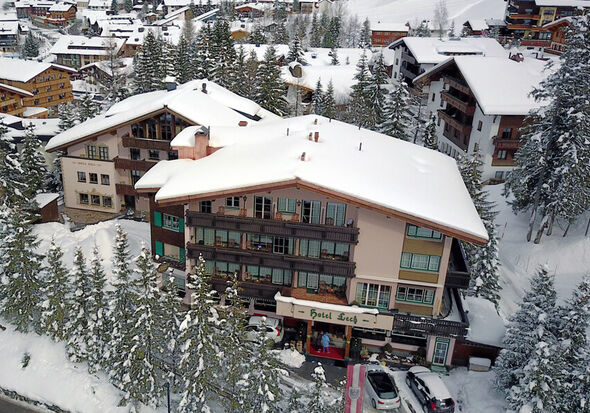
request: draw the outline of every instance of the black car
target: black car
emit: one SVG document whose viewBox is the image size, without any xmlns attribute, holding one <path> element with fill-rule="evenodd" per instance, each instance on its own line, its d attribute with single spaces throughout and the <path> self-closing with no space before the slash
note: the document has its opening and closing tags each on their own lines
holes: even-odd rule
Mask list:
<svg viewBox="0 0 590 413">
<path fill-rule="evenodd" d="M 414 366 L 408 372 L 406 378 L 406 383 L 412 391 L 428 413 L 453 413 L 455 410 L 455 404 L 448 390 L 438 375 L 426 368 L 421 366 Z"/>
</svg>

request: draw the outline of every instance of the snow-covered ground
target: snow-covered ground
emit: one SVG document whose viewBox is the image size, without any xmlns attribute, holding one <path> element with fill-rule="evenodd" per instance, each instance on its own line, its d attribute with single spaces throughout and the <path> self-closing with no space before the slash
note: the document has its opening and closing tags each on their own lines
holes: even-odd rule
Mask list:
<svg viewBox="0 0 590 413">
<path fill-rule="evenodd" d="M 413 23 L 417 21 L 428 20 L 432 21 L 435 7 L 440 0 L 344 0 L 350 14 L 356 14 L 361 21 L 367 18 L 373 23 Z M 458 29 L 467 19 L 487 19 L 492 18 L 503 19 L 506 5 L 505 0 L 446 0 L 449 17 L 449 26 L 451 21 L 455 21 L 455 25 Z"/>
</svg>

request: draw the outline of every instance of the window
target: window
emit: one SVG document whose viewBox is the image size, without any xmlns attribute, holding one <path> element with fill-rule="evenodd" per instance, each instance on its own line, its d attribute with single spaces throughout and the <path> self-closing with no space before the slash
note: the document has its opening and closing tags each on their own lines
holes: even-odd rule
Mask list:
<svg viewBox="0 0 590 413">
<path fill-rule="evenodd" d="M 255 196 L 254 209 L 254 218 L 270 219 L 271 217 L 272 201 L 272 197 L 267 197 Z"/>
<path fill-rule="evenodd" d="M 442 239 L 442 234 L 436 231 L 421 227 L 409 224 L 407 228 L 407 235 L 412 237 L 421 238 L 435 239 L 439 240 Z"/>
<path fill-rule="evenodd" d="M 32 92 L 34 95 L 38 94 L 38 90 L 39 89 L 35 88 L 33 90 L 32 88 Z"/>
<path fill-rule="evenodd" d="M 226 208 L 233 209 L 239 209 L 240 205 L 240 197 L 234 196 L 236 197 L 230 197 L 226 198 Z"/>
<path fill-rule="evenodd" d="M 438 106 L 443 107 L 444 103 L 444 102 L 441 98 L 440 103 L 440 105 Z"/>
<path fill-rule="evenodd" d="M 141 172 L 137 170 L 132 170 L 130 171 L 131 175 L 132 185 L 135 185 L 137 182 L 141 177 Z"/>
<path fill-rule="evenodd" d="M 432 96 L 432 101 L 434 102 L 436 97 L 435 93 L 433 93 Z"/>
<path fill-rule="evenodd" d="M 97 174 L 95 173 L 89 173 L 89 183 L 93 184 L 97 184 L 98 182 Z"/>
<path fill-rule="evenodd" d="M 247 265 L 246 268 L 246 280 L 254 280 L 265 281 L 270 283 L 272 279 L 272 268 L 268 267 L 262 267 L 254 265 Z"/>
<path fill-rule="evenodd" d="M 281 254 L 285 254 L 292 255 L 293 253 L 293 238 L 273 237 L 273 253 Z"/>
<path fill-rule="evenodd" d="M 296 212 L 296 199 L 288 198 L 278 198 L 277 203 L 277 211 L 279 212 L 292 214 Z"/>
<path fill-rule="evenodd" d="M 77 174 L 78 178 L 78 182 L 86 182 L 86 173 L 84 172 L 78 171 Z"/>
<path fill-rule="evenodd" d="M 292 276 L 291 270 L 287 270 L 274 268 L 272 270 L 272 280 L 271 280 L 273 284 L 289 286 L 291 286 Z"/>
<path fill-rule="evenodd" d="M 103 206 L 108 208 L 112 208 L 112 198 L 109 196 L 103 196 Z"/>
<path fill-rule="evenodd" d="M 299 255 L 312 258 L 319 258 L 321 249 L 321 242 L 318 240 L 313 240 L 301 239 L 300 242 Z"/>
<path fill-rule="evenodd" d="M 302 206 L 302 217 L 301 215 L 302 222 L 316 224 L 320 224 L 321 207 L 321 203 L 318 201 L 303 201 Z"/>
<path fill-rule="evenodd" d="M 80 193 L 79 196 L 79 200 L 80 204 L 88 204 L 89 202 L 89 198 L 88 194 Z"/>
<path fill-rule="evenodd" d="M 92 205 L 100 206 L 101 204 L 101 200 L 99 195 L 91 195 L 91 201 Z"/>
<path fill-rule="evenodd" d="M 272 252 L 273 250 L 274 241 L 272 236 L 257 234 L 252 234 L 248 233 L 246 239 L 247 237 L 247 248 L 253 250 L 268 252 Z"/>
<path fill-rule="evenodd" d="M 47 99 L 48 102 L 51 102 L 53 100 L 53 96 L 48 96 Z"/>
<path fill-rule="evenodd" d="M 328 202 L 326 205 L 326 210 L 325 225 L 345 226 L 346 210 L 346 204 L 340 203 L 336 203 Z"/>
<path fill-rule="evenodd" d="M 505 160 L 507 156 L 507 151 L 505 150 L 498 150 L 497 155 L 497 159 L 501 160 Z"/>
<path fill-rule="evenodd" d="M 145 137 L 145 130 L 143 124 L 132 124 L 131 127 L 131 132 L 133 137 L 136 138 L 140 138 L 140 139 Z"/>
<path fill-rule="evenodd" d="M 503 178 L 503 173 L 502 171 L 498 171 L 496 172 L 495 173 L 495 179 L 500 180 Z"/>
<path fill-rule="evenodd" d="M 478 122 L 477 130 L 480 131 L 482 130 L 482 126 L 483 124 L 481 120 L 479 121 Z"/>
<path fill-rule="evenodd" d="M 51 90 L 51 86 L 47 86 L 46 89 L 46 91 L 50 91 Z"/>
<path fill-rule="evenodd" d="M 437 126 L 440 126 L 441 122 L 441 120 L 440 116 L 437 116 Z"/>
<path fill-rule="evenodd" d="M 59 85 L 59 88 L 62 89 L 66 86 L 65 85 L 62 81 Z"/>
<path fill-rule="evenodd" d="M 146 121 L 147 133 L 147 137 L 150 139 L 157 139 L 156 128 L 156 121 L 153 119 L 149 119 Z"/>
<path fill-rule="evenodd" d="M 410 302 L 415 303 L 432 305 L 434 301 L 435 290 L 431 289 L 416 288 L 414 287 L 398 286 L 397 291 L 396 297 L 396 301 Z"/>
<path fill-rule="evenodd" d="M 235 231 L 219 230 L 208 228 L 197 227 L 196 232 L 197 243 L 204 245 L 232 248 L 240 248 L 241 240 L 241 233 Z"/>
<path fill-rule="evenodd" d="M 364 283 L 357 284 L 356 301 L 362 306 L 377 307 L 386 310 L 389 308 L 389 303 L 391 291 L 391 287 L 383 285 Z"/>
<path fill-rule="evenodd" d="M 321 244 L 320 258 L 323 259 L 344 261 L 348 261 L 349 253 L 349 244 L 339 243 L 328 241 L 322 241 Z"/>
<path fill-rule="evenodd" d="M 164 256 L 173 260 L 183 262 L 185 259 L 185 249 L 171 244 L 163 243 L 163 254 Z"/>
<path fill-rule="evenodd" d="M 411 269 L 423 271 L 427 271 L 438 272 L 440 265 L 440 256 L 427 255 L 423 254 L 417 254 L 406 252 L 402 252 L 401 262 L 400 267 L 406 269 Z"/>
<path fill-rule="evenodd" d="M 211 213 L 212 209 L 212 201 L 201 201 L 199 204 L 199 209 L 201 213 Z"/>
<path fill-rule="evenodd" d="M 38 105 L 39 103 L 39 99 L 34 99 L 34 105 Z"/>
<path fill-rule="evenodd" d="M 165 214 L 163 214 L 163 224 L 162 226 L 163 228 L 179 232 L 180 220 L 180 218 L 171 215 Z"/>
<path fill-rule="evenodd" d="M 159 160 L 160 158 L 160 154 L 158 150 L 149 150 L 149 151 L 148 155 L 149 159 L 154 160 Z"/>
<path fill-rule="evenodd" d="M 165 140 L 169 140 L 168 141 L 172 139 L 172 115 L 168 113 L 164 113 L 160 115 L 161 139 Z"/>
<path fill-rule="evenodd" d="M 312 293 L 325 292 L 344 294 L 346 289 L 346 278 L 337 276 L 303 272 L 299 272 L 298 277 L 298 288 L 306 288 L 308 292 Z"/>
<path fill-rule="evenodd" d="M 169 152 L 168 150 L 168 160 L 174 160 L 178 159 L 178 152 L 174 150 L 170 150 Z"/>
<path fill-rule="evenodd" d="M 110 179 L 109 175 L 105 174 L 101 174 L 101 184 L 104 185 L 110 185 Z"/>
<path fill-rule="evenodd" d="M 399 65 L 399 60 L 397 57 L 395 63 L 396 66 Z"/>
<path fill-rule="evenodd" d="M 135 148 L 131 148 L 130 151 L 130 156 L 131 160 L 140 160 L 140 149 Z"/>
<path fill-rule="evenodd" d="M 502 139 L 510 139 L 512 135 L 512 128 L 504 128 L 502 131 Z"/>
<path fill-rule="evenodd" d="M 240 274 L 241 268 L 239 264 L 217 261 L 207 261 L 205 267 L 206 265 L 206 273 L 218 277 L 227 277 L 231 276 L 235 274 Z"/>
<path fill-rule="evenodd" d="M 99 151 L 99 159 L 104 160 L 108 160 L 109 158 L 109 151 L 107 146 L 100 146 L 98 147 Z"/>
<path fill-rule="evenodd" d="M 65 93 L 60 93 L 59 95 L 59 99 L 64 99 L 66 95 Z"/>
<path fill-rule="evenodd" d="M 97 148 L 96 146 L 92 145 L 87 145 L 86 147 L 87 157 L 90 159 L 95 159 L 98 157 Z"/>
</svg>

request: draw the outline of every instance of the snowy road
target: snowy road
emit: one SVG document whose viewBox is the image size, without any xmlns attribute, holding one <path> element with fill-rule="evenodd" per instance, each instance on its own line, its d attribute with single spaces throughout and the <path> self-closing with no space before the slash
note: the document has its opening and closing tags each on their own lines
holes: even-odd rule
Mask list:
<svg viewBox="0 0 590 413">
<path fill-rule="evenodd" d="M 50 410 L 43 408 L 34 407 L 24 403 L 24 402 L 15 401 L 0 394 L 0 413 L 41 413 L 50 412 Z"/>
</svg>

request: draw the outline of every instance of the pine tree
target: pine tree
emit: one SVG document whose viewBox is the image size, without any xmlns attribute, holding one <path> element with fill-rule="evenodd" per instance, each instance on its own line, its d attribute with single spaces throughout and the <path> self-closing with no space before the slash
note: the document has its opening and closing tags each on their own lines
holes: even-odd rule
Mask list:
<svg viewBox="0 0 590 413">
<path fill-rule="evenodd" d="M 106 352 L 109 374 L 115 384 L 120 385 L 128 373 L 125 364 L 126 358 L 134 344 L 131 332 L 135 324 L 134 316 L 136 295 L 131 278 L 130 257 L 127 236 L 123 231 L 120 225 L 116 225 L 116 232 L 112 271 L 114 279 L 113 284 L 114 289 L 108 299 L 110 306 L 108 317 L 112 323 L 110 343 Z"/>
<path fill-rule="evenodd" d="M 103 268 L 102 261 L 98 248 L 96 246 L 93 250 L 93 256 L 88 274 L 90 292 L 88 306 L 88 331 L 87 336 L 88 356 L 89 370 L 96 371 L 102 366 L 105 352 L 110 341 L 110 321 L 107 317 L 108 309 L 108 305 L 105 288 L 106 282 L 106 276 Z"/>
<path fill-rule="evenodd" d="M 357 71 L 354 77 L 356 83 L 353 85 L 348 106 L 348 111 L 347 118 L 349 122 L 359 126 L 360 127 L 367 127 L 370 123 L 370 104 L 369 87 L 371 80 L 371 75 L 368 68 L 366 51 L 363 51 L 363 53 L 357 64 Z"/>
<path fill-rule="evenodd" d="M 371 47 L 372 41 L 372 37 L 371 33 L 370 22 L 368 18 L 366 18 L 363 23 L 361 31 L 360 42 L 358 46 L 359 47 L 363 49 L 365 49 Z"/>
<path fill-rule="evenodd" d="M 163 48 L 165 43 L 160 39 L 155 37 L 154 33 L 150 30 L 145 37 L 143 43 L 141 51 L 137 53 L 134 62 L 135 81 L 134 88 L 135 93 L 144 93 L 163 88 L 163 80 L 166 75 L 167 70 Z"/>
<path fill-rule="evenodd" d="M 339 61 L 338 55 L 336 47 L 333 46 L 330 51 L 329 54 L 331 58 L 331 65 L 339 65 L 340 62 Z"/>
<path fill-rule="evenodd" d="M 443 34 L 447 26 L 448 20 L 448 11 L 446 5 L 446 0 L 439 0 L 435 7 L 434 14 L 434 23 L 438 30 L 439 34 L 439 38 L 442 39 Z"/>
<path fill-rule="evenodd" d="M 302 394 L 294 387 L 289 394 L 289 398 L 287 402 L 287 409 L 286 413 L 304 413 L 308 411 L 305 405 L 302 400 Z"/>
<path fill-rule="evenodd" d="M 319 78 L 312 96 L 312 113 L 319 115 L 323 115 L 325 111 L 325 107 L 324 103 L 325 99 L 320 78 Z"/>
<path fill-rule="evenodd" d="M 297 62 L 301 64 L 306 64 L 306 60 L 304 59 L 304 55 L 303 50 L 300 39 L 296 33 L 294 38 L 290 45 L 289 52 L 287 56 L 287 62 Z"/>
<path fill-rule="evenodd" d="M 436 131 L 436 123 L 435 116 L 432 114 L 426 126 L 424 131 L 423 138 L 424 147 L 435 150 L 438 150 L 438 141 Z"/>
<path fill-rule="evenodd" d="M 69 289 L 70 285 L 68 277 L 69 272 L 64 265 L 63 260 L 63 253 L 60 247 L 56 245 L 53 239 L 47 254 L 47 269 L 42 296 L 44 300 L 42 304 L 43 310 L 41 314 L 40 327 L 40 331 L 56 341 L 60 341 L 66 339 L 66 324 L 70 310 L 69 306 L 70 294 Z"/>
<path fill-rule="evenodd" d="M 184 381 L 181 386 L 181 400 L 178 407 L 180 413 L 187 413 L 208 411 L 207 396 L 212 393 L 211 383 L 215 378 L 216 373 L 212 362 L 218 354 L 218 347 L 215 337 L 214 328 L 209 320 L 215 312 L 213 305 L 210 288 L 208 284 L 209 277 L 206 273 L 204 260 L 200 256 L 194 274 L 188 274 L 187 291 L 191 291 L 191 307 L 180 326 L 179 344 L 181 353 L 180 370 Z"/>
<path fill-rule="evenodd" d="M 459 160 L 459 169 L 474 205 L 488 233 L 489 240 L 483 247 L 472 244 L 464 244 L 467 255 L 472 277 L 470 283 L 469 294 L 486 298 L 497 306 L 500 298 L 499 293 L 501 289 L 499 282 L 498 240 L 494 221 L 497 214 L 494 203 L 488 201 L 488 192 L 484 189 L 483 178 L 483 163 L 480 152 L 476 150 L 471 157 L 464 157 Z"/>
<path fill-rule="evenodd" d="M 56 155 L 52 162 L 52 168 L 46 178 L 45 182 L 45 186 L 48 191 L 52 192 L 61 193 L 63 192 L 62 177 L 61 159 L 65 153 L 61 151 L 56 151 L 55 155 Z"/>
<path fill-rule="evenodd" d="M 525 374 L 524 368 L 528 363 L 539 340 L 539 333 L 546 329 L 556 331 L 552 323 L 556 320 L 553 316 L 555 309 L 556 294 L 553 282 L 553 277 L 549 276 L 547 267 L 540 267 L 537 272 L 531 279 L 531 286 L 525 293 L 519 310 L 510 317 L 506 333 L 503 340 L 503 349 L 496 361 L 495 367 L 497 380 L 497 386 L 499 390 L 507 394 L 512 387 L 518 385 Z"/>
<path fill-rule="evenodd" d="M 339 47 L 339 40 L 341 23 L 339 18 L 341 17 L 335 16 L 330 19 L 329 27 L 328 25 L 327 30 L 324 34 L 322 41 L 322 46 L 328 48 L 336 47 L 335 48 Z"/>
<path fill-rule="evenodd" d="M 195 58 L 194 63 L 196 79 L 208 79 L 212 77 L 214 63 L 210 51 L 211 49 L 210 44 L 212 35 L 212 31 L 210 25 L 204 25 L 197 35 L 195 50 Z"/>
<path fill-rule="evenodd" d="M 45 182 L 48 176 L 48 171 L 45 165 L 45 159 L 41 151 L 41 142 L 37 137 L 35 133 L 35 128 L 33 124 L 26 125 L 25 135 L 22 148 L 20 154 L 20 161 L 22 172 L 22 178 L 26 185 L 22 195 L 31 201 L 27 206 L 35 211 L 38 207 L 34 200 L 35 195 L 43 190 Z"/>
<path fill-rule="evenodd" d="M 88 356 L 88 349 L 87 345 L 88 333 L 88 322 L 91 316 L 90 309 L 90 302 L 91 284 L 85 258 L 82 253 L 81 249 L 77 248 L 75 254 L 73 269 L 71 274 L 70 281 L 72 288 L 72 297 L 70 297 L 70 312 L 68 316 L 67 335 L 67 347 L 68 355 L 72 360 L 77 362 L 87 360 Z"/>
<path fill-rule="evenodd" d="M 272 45 L 266 49 L 263 61 L 259 63 L 257 75 L 258 82 L 256 102 L 264 108 L 280 115 L 285 115 L 288 111 L 287 103 L 284 97 L 284 85 L 281 79 L 281 70 L 277 63 L 276 49 Z"/>
<path fill-rule="evenodd" d="M 332 80 L 330 79 L 325 95 L 324 100 L 324 111 L 323 116 L 327 117 L 331 119 L 336 118 L 336 104 L 334 94 L 334 90 Z"/>
<path fill-rule="evenodd" d="M 58 125 L 60 131 L 64 131 L 69 129 L 76 125 L 76 118 L 75 109 L 71 102 L 69 102 L 60 105 L 59 108 L 58 116 L 60 120 Z"/>
<path fill-rule="evenodd" d="M 246 92 L 243 96 L 249 99 L 254 100 L 257 98 L 259 85 L 257 76 L 259 64 L 255 50 L 251 50 L 250 54 L 247 60 L 246 59 L 244 78 L 244 88 Z"/>
<path fill-rule="evenodd" d="M 246 57 L 245 50 L 241 44 L 237 51 L 235 59 L 231 62 L 227 75 L 227 88 L 233 92 L 241 96 L 247 96 L 249 92 L 247 88 L 246 69 Z"/>
<path fill-rule="evenodd" d="M 427 22 L 423 21 L 422 21 L 418 27 L 416 29 L 414 35 L 417 37 L 429 37 L 431 36 L 431 32 Z"/>
<path fill-rule="evenodd" d="M 323 35 L 321 26 L 320 25 L 320 21 L 318 21 L 317 17 L 317 13 L 313 13 L 311 27 L 310 42 L 310 46 L 313 47 L 320 47 L 321 45 Z"/>
<path fill-rule="evenodd" d="M 33 58 L 39 56 L 39 43 L 37 39 L 33 35 L 32 31 L 30 30 L 25 39 L 23 51 L 23 58 Z"/>
<path fill-rule="evenodd" d="M 288 44 L 289 42 L 289 37 L 286 26 L 285 22 L 281 21 L 277 23 L 277 26 L 275 32 L 274 30 L 273 39 L 273 43 L 276 44 Z"/>
<path fill-rule="evenodd" d="M 214 25 L 209 44 L 209 53 L 213 61 L 212 71 L 210 75 L 212 80 L 224 87 L 230 87 L 227 75 L 234 62 L 236 57 L 236 53 L 231 36 L 231 32 L 229 24 L 225 19 L 218 19 Z"/>
<path fill-rule="evenodd" d="M 320 362 L 311 375 L 313 380 L 313 385 L 310 396 L 309 402 L 307 406 L 307 411 L 321 413 L 334 413 L 341 412 L 343 409 L 338 406 L 331 403 L 329 401 L 326 397 L 326 393 L 330 386 L 327 384 L 325 376 L 325 371 Z"/>
<path fill-rule="evenodd" d="M 452 20 L 449 30 L 448 35 L 449 38 L 453 38 L 456 37 L 455 28 L 455 22 L 456 21 Z"/>
<path fill-rule="evenodd" d="M 265 44 L 268 43 L 264 34 L 260 25 L 255 25 L 253 30 L 250 36 L 250 42 L 256 45 Z"/>
<path fill-rule="evenodd" d="M 182 84 L 187 82 L 195 78 L 194 67 L 192 63 L 194 59 L 194 49 L 189 40 L 183 35 L 182 35 L 174 52 L 173 63 L 173 72 L 177 83 Z"/>
<path fill-rule="evenodd" d="M 118 15 L 119 7 L 118 1 L 116 0 L 112 0 L 111 3 L 110 10 L 113 15 Z"/>
<path fill-rule="evenodd" d="M 513 208 L 515 212 L 532 211 L 526 240 L 530 241 L 537 216 L 541 216 L 540 223 L 534 242 L 539 243 L 546 229 L 547 235 L 551 235 L 555 217 L 561 217 L 571 223 L 582 213 L 587 210 L 590 204 L 590 188 L 586 177 L 590 175 L 590 112 L 585 94 L 579 90 L 587 90 L 590 84 L 590 16 L 580 16 L 572 19 L 572 28 L 566 32 L 568 47 L 561 56 L 559 68 L 548 76 L 532 94 L 536 100 L 550 101 L 548 105 L 530 115 L 524 122 L 529 124 L 521 138 L 521 146 L 515 157 L 516 166 L 506 183 L 506 191 L 514 195 Z"/>
<path fill-rule="evenodd" d="M 79 122 L 83 122 L 89 119 L 94 117 L 98 112 L 98 108 L 94 101 L 94 96 L 87 92 L 82 99 L 79 104 L 78 111 L 78 118 Z"/>
<path fill-rule="evenodd" d="M 410 118 L 408 114 L 408 107 L 409 93 L 406 85 L 404 82 L 400 82 L 392 88 L 387 100 L 383 113 L 383 121 L 378 126 L 378 131 L 392 137 L 403 140 L 409 141 L 408 128 L 410 122 Z"/>
<path fill-rule="evenodd" d="M 133 4 L 132 0 L 124 0 L 124 8 L 127 13 L 131 12 L 133 9 Z"/>
<path fill-rule="evenodd" d="M 0 212 L 4 209 L 8 213 L 7 209 L 19 208 L 25 203 L 22 194 L 26 189 L 26 185 L 22 177 L 22 169 L 16 145 L 11 137 L 7 136 L 7 128 L 0 122 L 0 204 L 3 208 L 0 208 Z M 3 228 L 0 225 L 0 233 Z M 0 236 L 0 240 L 4 238 Z"/>
<path fill-rule="evenodd" d="M 366 127 L 373 130 L 385 120 L 385 108 L 387 99 L 386 90 L 384 86 L 387 82 L 388 77 L 384 62 L 383 54 L 381 52 L 377 58 L 373 67 L 373 73 L 368 86 L 368 102 L 369 106 L 368 119 Z"/>
<path fill-rule="evenodd" d="M 141 254 L 135 259 L 137 278 L 134 283 L 137 294 L 135 298 L 135 311 L 132 317 L 133 321 L 130 333 L 132 345 L 125 357 L 123 365 L 127 374 L 123 375 L 121 386 L 125 393 L 124 400 L 125 404 L 131 401 L 137 409 L 139 401 L 149 406 L 158 407 L 163 387 L 159 381 L 156 370 L 158 362 L 154 357 L 154 348 L 157 344 L 157 317 L 159 302 L 157 295 L 156 272 L 148 249 L 142 244 Z"/>
</svg>

